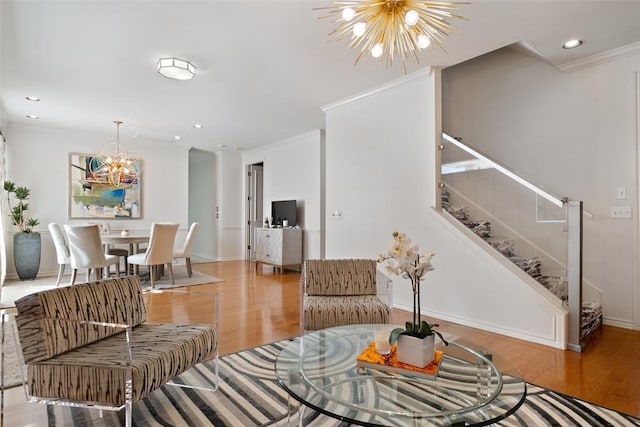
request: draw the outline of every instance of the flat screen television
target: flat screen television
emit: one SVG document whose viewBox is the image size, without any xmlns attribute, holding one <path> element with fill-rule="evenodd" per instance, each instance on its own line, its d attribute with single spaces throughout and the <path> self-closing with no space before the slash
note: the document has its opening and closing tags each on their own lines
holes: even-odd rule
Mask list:
<svg viewBox="0 0 640 427">
<path fill-rule="evenodd" d="M 283 201 L 272 201 L 271 213 L 272 219 L 272 226 L 282 226 L 282 221 L 286 219 L 288 222 L 288 226 L 292 227 L 297 225 L 296 206 L 296 200 L 287 200 Z"/>
</svg>

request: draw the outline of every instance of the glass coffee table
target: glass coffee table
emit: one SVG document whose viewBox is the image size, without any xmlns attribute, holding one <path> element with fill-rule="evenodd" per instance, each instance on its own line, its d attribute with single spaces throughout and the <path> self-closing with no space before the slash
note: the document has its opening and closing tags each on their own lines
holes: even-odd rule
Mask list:
<svg viewBox="0 0 640 427">
<path fill-rule="evenodd" d="M 361 368 L 356 365 L 356 358 L 374 339 L 374 325 L 348 325 L 312 332 L 288 342 L 281 351 L 276 361 L 276 375 L 279 382 L 292 397 L 304 405 L 300 410 L 301 424 L 305 407 L 353 424 L 372 426 L 386 425 L 403 426 L 433 425 L 445 426 L 485 425 L 494 423 L 514 413 L 526 398 L 526 384 L 516 368 L 507 361 L 468 341 L 448 336 L 449 346 L 438 341 L 436 349 L 445 352 L 435 378 L 427 378 L 407 372 L 386 372 L 383 368 Z"/>
</svg>

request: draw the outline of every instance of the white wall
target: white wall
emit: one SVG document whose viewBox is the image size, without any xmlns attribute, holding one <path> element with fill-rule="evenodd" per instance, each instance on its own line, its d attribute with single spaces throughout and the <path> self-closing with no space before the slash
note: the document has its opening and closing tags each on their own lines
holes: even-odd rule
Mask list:
<svg viewBox="0 0 640 427">
<path fill-rule="evenodd" d="M 219 260 L 228 260 L 243 259 L 245 255 L 243 239 L 244 227 L 244 216 L 242 198 L 244 190 L 244 175 L 242 165 L 242 156 L 236 151 L 229 149 L 224 149 L 218 153 L 219 163 L 221 169 L 218 175 L 220 178 L 218 184 L 218 197 L 221 202 L 219 214 L 220 218 L 219 223 Z"/>
<path fill-rule="evenodd" d="M 388 249 L 393 241 L 391 234 L 394 230 L 405 232 L 422 248 L 435 251 L 435 270 L 428 275 L 423 285 L 422 304 L 425 313 L 432 316 L 562 348 L 566 338 L 562 333 L 567 313 L 556 303 L 542 296 L 519 279 L 517 275 L 471 241 L 430 207 L 435 204 L 435 179 L 436 145 L 440 132 L 439 122 L 440 106 L 437 70 L 432 75 L 421 72 L 326 108 L 326 258 L 377 258 L 377 254 Z M 408 281 L 394 278 L 394 306 L 408 310 L 412 309 L 411 287 Z M 332 216 L 332 212 L 342 212 L 341 217 Z"/>
<path fill-rule="evenodd" d="M 603 292 L 605 323 L 631 328 L 634 323 L 634 313 L 640 320 L 640 307 L 634 307 L 633 294 L 640 291 L 633 273 L 637 259 L 637 219 L 609 219 L 611 206 L 632 206 L 634 218 L 638 218 L 637 195 L 636 74 L 640 69 L 640 52 L 574 71 L 564 73 L 548 64 L 511 49 L 504 49 L 443 71 L 444 131 L 452 135 L 463 137 L 466 143 L 544 186 L 550 192 L 584 201 L 584 208 L 595 215 L 592 220 L 585 220 L 584 277 Z M 626 187 L 627 197 L 624 201 L 616 198 L 616 187 Z"/>
<path fill-rule="evenodd" d="M 57 270 L 55 253 L 47 227 L 47 223 L 85 223 L 84 219 L 69 219 L 69 171 L 69 152 L 94 152 L 113 139 L 113 135 L 71 132 L 10 124 L 7 130 L 7 178 L 18 185 L 29 187 L 31 191 L 28 216 L 37 218 L 41 223 L 35 230 L 42 233 L 43 248 L 39 275 L 55 274 Z M 188 148 L 178 144 L 171 144 L 137 139 L 131 140 L 121 137 L 122 149 L 140 153 L 144 160 L 142 178 L 142 218 L 137 220 L 109 220 L 112 228 L 148 229 L 153 221 L 168 221 L 180 223 L 182 228 L 186 227 L 188 219 L 188 194 L 186 190 L 188 183 Z M 11 245 L 8 244 L 8 278 L 15 277 Z M 9 224 L 7 241 L 11 242 L 16 228 Z"/>
<path fill-rule="evenodd" d="M 271 211 L 271 202 L 277 200 L 288 200 L 295 199 L 297 203 L 297 223 L 303 230 L 303 259 L 315 258 L 323 258 L 322 245 L 323 173 L 322 168 L 324 156 L 324 132 L 320 130 L 315 130 L 308 133 L 277 142 L 254 150 L 248 151 L 243 154 L 243 162 L 245 166 L 256 163 L 263 162 L 263 198 L 264 202 L 263 211 L 267 217 Z"/>
<path fill-rule="evenodd" d="M 207 259 L 218 260 L 218 228 L 219 218 L 216 218 L 216 208 L 219 204 L 217 190 L 218 171 L 216 153 L 191 148 L 189 152 L 189 182 L 188 186 L 189 192 L 189 223 L 198 222 L 199 226 L 193 246 L 193 255 Z"/>
</svg>

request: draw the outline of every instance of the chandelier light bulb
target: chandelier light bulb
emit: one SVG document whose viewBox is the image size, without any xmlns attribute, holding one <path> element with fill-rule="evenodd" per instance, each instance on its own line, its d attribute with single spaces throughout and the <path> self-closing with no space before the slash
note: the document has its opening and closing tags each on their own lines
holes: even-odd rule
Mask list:
<svg viewBox="0 0 640 427">
<path fill-rule="evenodd" d="M 355 11 L 354 9 L 350 7 L 347 7 L 343 9 L 342 14 L 343 19 L 347 21 L 351 21 L 355 15 Z"/>
<path fill-rule="evenodd" d="M 419 13 L 414 10 L 408 10 L 405 14 L 405 23 L 410 26 L 412 26 L 416 25 L 419 19 Z"/>
<path fill-rule="evenodd" d="M 427 36 L 423 34 L 420 34 L 418 37 L 418 45 L 421 49 L 425 49 L 430 46 L 431 42 L 430 38 Z"/>
<path fill-rule="evenodd" d="M 374 58 L 378 58 L 382 55 L 383 51 L 383 47 L 382 43 L 378 43 L 374 45 L 374 46 L 371 50 L 371 54 Z"/>
<path fill-rule="evenodd" d="M 368 25 L 364 22 L 357 22 L 353 27 L 353 33 L 356 37 L 360 37 L 364 35 L 366 31 Z"/>
<path fill-rule="evenodd" d="M 406 61 L 410 60 L 417 64 L 421 63 L 419 55 L 423 49 L 435 45 L 444 49 L 442 45 L 453 30 L 451 21 L 464 18 L 457 13 L 460 5 L 469 4 L 464 0 L 460 1 L 406 0 L 332 0 L 332 6 L 314 8 L 314 10 L 328 10 L 328 14 L 318 18 L 331 18 L 336 25 L 329 35 L 329 40 L 339 41 L 345 39 L 350 39 L 348 47 L 358 51 L 355 61 L 356 65 L 363 57 L 371 55 L 390 66 L 397 60 L 401 61 L 406 75 L 407 70 Z"/>
</svg>

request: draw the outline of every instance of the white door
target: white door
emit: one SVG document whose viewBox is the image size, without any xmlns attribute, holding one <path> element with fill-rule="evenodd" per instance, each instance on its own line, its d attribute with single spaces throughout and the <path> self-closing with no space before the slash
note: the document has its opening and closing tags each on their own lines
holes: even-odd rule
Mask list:
<svg viewBox="0 0 640 427">
<path fill-rule="evenodd" d="M 255 251 L 255 229 L 263 226 L 264 219 L 263 212 L 263 163 L 247 165 L 247 209 L 247 230 L 246 234 L 247 238 L 247 259 L 252 260 L 256 260 Z"/>
</svg>

